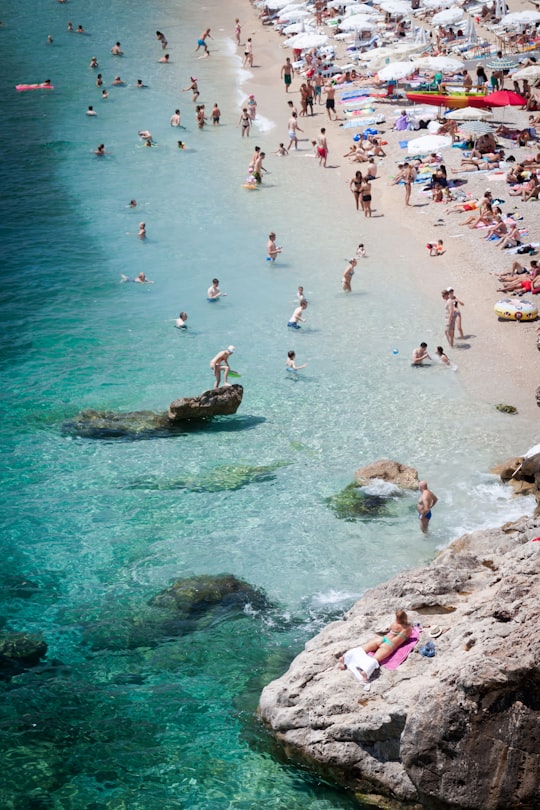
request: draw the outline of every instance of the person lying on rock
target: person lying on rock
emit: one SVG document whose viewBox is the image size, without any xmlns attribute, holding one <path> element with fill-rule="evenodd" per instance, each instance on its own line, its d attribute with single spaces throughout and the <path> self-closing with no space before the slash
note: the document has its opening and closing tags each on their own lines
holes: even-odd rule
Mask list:
<svg viewBox="0 0 540 810">
<path fill-rule="evenodd" d="M 395 612 L 395 619 L 390 626 L 383 637 L 378 636 L 362 646 L 364 653 L 373 653 L 370 659 L 369 671 L 365 671 L 359 666 L 358 668 L 364 681 L 367 682 L 374 671 L 384 661 L 410 637 L 412 628 L 405 610 L 400 609 Z M 347 653 L 339 658 L 339 663 L 340 669 L 347 669 Z"/>
</svg>

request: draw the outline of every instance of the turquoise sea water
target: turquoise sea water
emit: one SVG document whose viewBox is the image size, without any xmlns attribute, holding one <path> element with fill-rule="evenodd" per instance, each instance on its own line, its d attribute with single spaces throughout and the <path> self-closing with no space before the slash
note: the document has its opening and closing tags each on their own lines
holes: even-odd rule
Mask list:
<svg viewBox="0 0 540 810">
<path fill-rule="evenodd" d="M 533 442 L 529 426 L 519 422 L 508 436 L 508 418 L 464 397 L 458 377 L 442 369 L 411 371 L 408 360 L 418 323 L 433 344 L 440 325 L 418 293 L 403 283 L 410 265 L 397 244 L 375 244 L 347 299 L 339 288 L 342 260 L 359 241 L 356 220 L 335 216 L 308 179 L 316 167 L 302 154 L 269 161 L 265 189 L 252 193 L 241 187 L 255 141 L 271 152 L 282 139 L 284 121 L 266 121 L 249 143 L 239 140 L 238 102 L 249 90 L 250 76 L 241 70 L 228 30 L 216 30 L 212 58 L 200 61 L 192 50 L 201 29 L 220 12 L 215 4 L 121 2 L 59 3 L 41 0 L 25 7 L 8 0 L 3 7 L 1 88 L 4 134 L 1 158 L 2 315 L 2 622 L 5 630 L 42 632 L 49 649 L 46 665 L 2 685 L 0 800 L 5 808 L 310 808 L 351 808 L 353 799 L 284 761 L 254 717 L 258 695 L 324 622 L 342 612 L 367 588 L 399 570 L 431 559 L 435 549 L 462 531 L 506 520 L 528 510 L 485 472 L 493 462 Z M 89 440 L 66 434 L 62 424 L 84 408 L 121 411 L 163 410 L 174 397 L 199 393 L 213 383 L 208 360 L 229 343 L 235 343 L 234 366 L 241 372 L 245 398 L 237 415 L 176 437 L 137 441 Z M 174 637 L 128 646 L 128 627 L 144 618 L 147 602 L 175 578 L 229 572 L 264 591 L 273 607 L 213 615 Z M 419 534 L 412 497 L 390 502 L 385 515 L 355 522 L 340 521 L 324 501 L 350 483 L 355 468 L 380 457 L 396 458 L 420 469 L 440 497 L 429 538 Z M 186 87 L 196 74 L 207 110 L 218 100 L 223 112 L 222 126 L 198 133 Z M 310 300 L 306 327 L 292 336 L 286 326 L 299 283 Z M 274 267 L 264 261 L 267 232 L 272 227 L 286 250 Z M 215 306 L 207 305 L 205 292 L 215 274 L 229 296 Z M 289 348 L 309 367 L 292 381 L 283 370 Z M 15 84 L 52 79 L 55 91 L 15 93 Z M 96 54 L 110 98 L 103 102 L 88 63 Z M 161 65 L 156 28 L 168 35 L 172 65 Z M 133 277 L 143 270 L 155 285 L 119 284 L 121 272 Z M 180 308 L 190 313 L 187 334 L 173 328 Z M 186 130 L 172 130 L 168 118 L 179 105 Z M 136 133 L 149 128 L 158 146 L 146 150 Z M 89 35 L 67 34 L 67 19 L 84 26 Z M 108 51 L 120 39 L 126 56 L 115 60 Z M 147 222 L 147 242 L 135 238 L 140 220 Z M 109 154 L 100 160 L 91 151 L 103 141 Z M 109 86 L 118 72 L 128 86 Z M 95 119 L 84 115 L 89 103 L 99 112 Z M 179 136 L 189 145 L 185 152 L 175 148 Z M 139 77 L 149 88 L 133 88 Z M 230 27 L 238 9 L 231 4 Z"/>
</svg>

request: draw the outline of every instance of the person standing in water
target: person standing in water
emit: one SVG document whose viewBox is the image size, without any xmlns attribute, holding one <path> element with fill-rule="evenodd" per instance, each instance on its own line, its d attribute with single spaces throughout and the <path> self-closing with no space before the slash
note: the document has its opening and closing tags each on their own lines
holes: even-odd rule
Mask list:
<svg viewBox="0 0 540 810">
<path fill-rule="evenodd" d="M 417 504 L 417 512 L 420 523 L 421 532 L 426 533 L 428 530 L 429 522 L 432 516 L 432 509 L 438 501 L 437 496 L 429 489 L 426 481 L 420 481 L 419 484 L 420 495 Z"/>
<path fill-rule="evenodd" d="M 276 246 L 275 242 L 276 238 L 276 234 L 274 232 L 270 232 L 268 239 L 267 246 L 267 260 L 272 260 L 270 261 L 275 262 L 277 255 L 282 252 L 282 248 Z"/>
<path fill-rule="evenodd" d="M 357 261 L 355 258 L 351 258 L 348 263 L 343 275 L 342 282 L 342 287 L 344 291 L 349 293 L 352 291 L 351 286 L 352 277 L 353 277 L 357 263 Z"/>
</svg>

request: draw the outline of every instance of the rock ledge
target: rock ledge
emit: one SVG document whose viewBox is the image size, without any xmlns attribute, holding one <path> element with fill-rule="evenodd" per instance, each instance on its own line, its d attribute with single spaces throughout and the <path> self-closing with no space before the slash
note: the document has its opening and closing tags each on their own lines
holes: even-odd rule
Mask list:
<svg viewBox="0 0 540 810">
<path fill-rule="evenodd" d="M 376 806 L 503 810 L 540 807 L 540 638 L 538 631 L 538 586 L 540 543 L 532 541 L 540 532 L 540 518 L 523 518 L 502 528 L 476 532 L 456 540 L 428 566 L 403 573 L 369 592 L 340 620 L 331 624 L 309 642 L 284 675 L 263 689 L 258 711 L 292 758 L 316 767 L 324 775 L 365 795 L 375 793 L 388 799 Z M 405 607 L 412 622 L 421 622 L 424 629 L 416 650 L 429 638 L 427 625 L 439 624 L 445 632 L 435 640 L 436 656 L 428 659 L 414 651 L 396 671 L 382 668 L 367 692 L 350 672 L 338 669 L 337 657 L 387 627 L 397 607 Z"/>
</svg>

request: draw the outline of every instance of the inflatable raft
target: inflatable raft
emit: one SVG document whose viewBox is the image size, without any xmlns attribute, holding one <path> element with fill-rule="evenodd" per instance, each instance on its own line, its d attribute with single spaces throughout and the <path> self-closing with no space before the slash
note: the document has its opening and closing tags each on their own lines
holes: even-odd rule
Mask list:
<svg viewBox="0 0 540 810">
<path fill-rule="evenodd" d="M 537 305 L 531 302 L 517 298 L 509 298 L 497 301 L 494 307 L 494 311 L 499 318 L 504 320 L 529 321 L 536 319 L 538 315 L 538 309 Z"/>
</svg>

